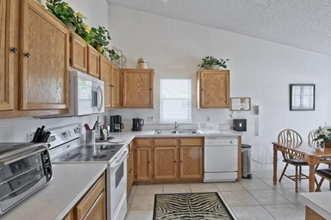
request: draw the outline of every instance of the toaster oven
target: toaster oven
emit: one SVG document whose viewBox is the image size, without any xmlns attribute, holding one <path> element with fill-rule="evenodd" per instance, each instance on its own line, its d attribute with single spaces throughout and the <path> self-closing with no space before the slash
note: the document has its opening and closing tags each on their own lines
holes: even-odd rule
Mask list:
<svg viewBox="0 0 331 220">
<path fill-rule="evenodd" d="M 34 193 L 52 179 L 52 169 L 48 147 L 45 143 L 0 143 L 0 216 Z"/>
</svg>

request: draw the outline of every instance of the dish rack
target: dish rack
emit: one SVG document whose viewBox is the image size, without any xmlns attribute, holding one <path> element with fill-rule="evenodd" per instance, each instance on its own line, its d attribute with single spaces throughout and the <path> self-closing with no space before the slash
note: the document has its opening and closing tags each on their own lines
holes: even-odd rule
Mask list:
<svg viewBox="0 0 331 220">
<path fill-rule="evenodd" d="M 212 132 L 220 130 L 219 129 L 219 123 L 210 123 L 212 122 L 208 123 L 201 123 L 197 122 L 198 128 L 198 130 L 205 132 L 210 132 L 208 131 Z"/>
</svg>

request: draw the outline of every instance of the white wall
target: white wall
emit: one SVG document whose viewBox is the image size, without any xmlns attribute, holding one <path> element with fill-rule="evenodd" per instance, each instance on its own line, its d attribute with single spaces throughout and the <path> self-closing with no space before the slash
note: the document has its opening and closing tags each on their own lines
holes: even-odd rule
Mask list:
<svg viewBox="0 0 331 220">
<path fill-rule="evenodd" d="M 276 140 L 278 132 L 285 128 L 292 128 L 296 130 L 306 139 L 309 131 L 325 123 L 331 124 L 331 115 L 329 111 L 331 104 L 330 98 L 331 90 L 329 83 L 331 79 L 331 57 L 324 55 L 275 43 L 177 20 L 109 4 L 109 28 L 113 34 L 113 41 L 116 46 L 122 49 L 123 53 L 127 58 L 127 68 L 136 68 L 137 58 L 144 57 L 147 61 L 148 68 L 155 68 L 155 110 L 114 110 L 109 112 L 110 115 L 121 114 L 130 130 L 133 117 L 140 117 L 147 121 L 147 116 L 154 116 L 154 125 L 159 121 L 159 77 L 164 76 L 187 76 L 192 77 L 193 95 L 196 94 L 196 76 L 197 66 L 204 56 L 211 55 L 224 59 L 229 58 L 228 67 L 231 77 L 231 97 L 251 97 L 253 106 L 261 105 L 260 124 L 260 136 L 255 135 L 255 116 L 253 111 L 248 112 L 234 113 L 234 118 L 246 118 L 248 123 L 248 131 L 243 134 L 243 142 L 253 146 L 253 158 L 263 163 L 272 163 L 272 147 L 271 142 Z M 290 83 L 316 83 L 316 111 L 289 111 L 289 87 Z M 194 95 L 192 108 L 193 122 L 205 121 L 206 115 L 211 116 L 212 121 L 228 123 L 232 120 L 229 116 L 231 112 L 227 109 L 197 110 Z M 255 163 L 256 168 L 260 167 Z"/>
<path fill-rule="evenodd" d="M 50 119 L 37 119 L 30 117 L 26 118 L 4 119 L 0 119 L 0 142 L 21 142 L 27 141 L 27 134 L 35 131 L 37 127 L 41 127 L 43 124 L 46 128 L 52 128 L 69 124 L 74 123 L 79 123 L 83 124 L 88 123 L 91 127 L 97 119 L 97 115 L 91 115 L 93 116 L 75 117 L 66 118 Z M 92 5 L 90 0 L 65 0 L 76 12 L 80 11 L 88 18 L 84 21 L 89 25 L 96 27 L 99 25 L 108 28 L 108 4 L 106 0 L 94 0 Z M 105 122 L 107 113 L 99 114 L 101 122 Z M 45 0 L 42 0 L 42 4 L 46 2 Z M 82 130 L 85 132 L 85 129 Z"/>
</svg>

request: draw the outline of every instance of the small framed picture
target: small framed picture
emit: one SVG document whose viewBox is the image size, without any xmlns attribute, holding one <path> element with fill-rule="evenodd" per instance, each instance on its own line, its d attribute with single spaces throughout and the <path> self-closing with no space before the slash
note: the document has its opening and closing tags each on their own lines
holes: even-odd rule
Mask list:
<svg viewBox="0 0 331 220">
<path fill-rule="evenodd" d="M 290 111 L 314 111 L 315 109 L 315 84 L 290 84 Z"/>
</svg>

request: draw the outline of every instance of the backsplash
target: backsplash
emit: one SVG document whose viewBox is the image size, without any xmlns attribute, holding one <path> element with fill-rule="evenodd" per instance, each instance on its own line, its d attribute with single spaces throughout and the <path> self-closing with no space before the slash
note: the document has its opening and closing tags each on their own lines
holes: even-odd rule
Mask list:
<svg viewBox="0 0 331 220">
<path fill-rule="evenodd" d="M 35 132 L 36 128 L 44 125 L 46 130 L 50 128 L 53 128 L 75 123 L 79 123 L 83 126 L 86 122 L 92 127 L 99 115 L 99 121 L 103 123 L 105 122 L 107 113 L 102 113 L 104 114 L 86 116 L 78 117 L 70 117 L 47 119 L 38 119 L 30 117 L 24 118 L 0 119 L 0 142 L 27 142 L 27 134 L 30 133 Z M 82 133 L 85 133 L 85 129 L 82 129 Z"/>
</svg>

